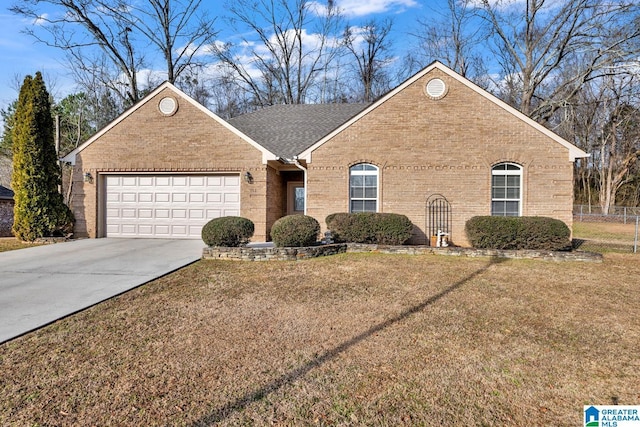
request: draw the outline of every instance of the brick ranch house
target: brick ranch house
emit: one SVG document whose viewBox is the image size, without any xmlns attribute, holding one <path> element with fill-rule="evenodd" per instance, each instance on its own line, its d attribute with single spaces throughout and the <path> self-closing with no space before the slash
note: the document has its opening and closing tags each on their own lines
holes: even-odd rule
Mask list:
<svg viewBox="0 0 640 427">
<path fill-rule="evenodd" d="M 93 237 L 199 238 L 202 225 L 212 218 L 235 214 L 251 219 L 257 226 L 253 241 L 268 241 L 271 225 L 286 214 L 305 213 L 317 219 L 325 230 L 324 217 L 335 212 L 373 211 L 406 214 L 414 224 L 413 244 L 429 244 L 431 235 L 442 229 L 456 245 L 468 245 L 464 231 L 466 220 L 477 215 L 505 215 L 550 216 L 572 225 L 573 185 L 573 161 L 589 155 L 436 61 L 372 104 L 279 105 L 225 121 L 170 84 L 166 82 L 63 159 L 74 165 L 72 209 L 76 217 L 75 235 Z"/>
</svg>

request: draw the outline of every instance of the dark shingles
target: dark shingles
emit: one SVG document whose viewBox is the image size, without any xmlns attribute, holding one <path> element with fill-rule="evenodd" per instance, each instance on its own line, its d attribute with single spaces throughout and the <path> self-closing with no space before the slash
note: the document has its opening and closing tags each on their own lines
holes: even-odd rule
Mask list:
<svg viewBox="0 0 640 427">
<path fill-rule="evenodd" d="M 10 199 L 8 200 L 12 200 L 14 195 L 13 191 L 1 185 L 0 186 L 0 200 L 4 199 L 5 200 Z"/>
<path fill-rule="evenodd" d="M 267 107 L 261 110 L 230 119 L 229 123 L 244 133 L 258 143 L 279 157 L 290 159 L 297 155 L 318 141 L 367 107 L 370 104 L 305 104 L 301 105 L 279 105 Z"/>
</svg>

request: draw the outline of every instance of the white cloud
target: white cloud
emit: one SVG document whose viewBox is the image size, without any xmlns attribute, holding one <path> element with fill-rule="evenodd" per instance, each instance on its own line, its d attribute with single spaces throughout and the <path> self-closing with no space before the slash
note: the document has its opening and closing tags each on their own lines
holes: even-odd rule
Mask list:
<svg viewBox="0 0 640 427">
<path fill-rule="evenodd" d="M 336 0 L 336 5 L 344 15 L 351 17 L 359 17 L 381 13 L 400 13 L 409 8 L 419 7 L 419 3 L 415 0 Z M 327 5 L 318 1 L 313 1 L 309 3 L 310 10 L 317 15 L 321 15 L 326 14 Z"/>
</svg>

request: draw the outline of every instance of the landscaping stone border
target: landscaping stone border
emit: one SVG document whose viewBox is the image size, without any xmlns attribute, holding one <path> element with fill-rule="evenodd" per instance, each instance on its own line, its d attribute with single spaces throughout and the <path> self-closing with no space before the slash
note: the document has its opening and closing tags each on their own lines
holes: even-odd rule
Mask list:
<svg viewBox="0 0 640 427">
<path fill-rule="evenodd" d="M 485 257 L 519 259 L 534 259 L 552 261 L 571 261 L 594 262 L 603 262 L 603 254 L 578 251 L 555 251 L 533 250 L 509 250 L 483 249 L 456 247 L 448 247 L 440 248 L 428 246 L 391 246 L 364 244 L 354 244 L 350 243 L 346 252 L 374 252 L 396 254 L 409 254 L 413 255 L 424 254 L 433 254 L 454 256 L 477 257 Z"/>
<path fill-rule="evenodd" d="M 220 247 L 206 247 L 203 251 L 203 259 L 224 259 L 244 261 L 266 261 L 277 260 L 290 261 L 333 255 L 347 252 L 347 244 L 331 244 L 327 245 L 302 247 Z"/>
<path fill-rule="evenodd" d="M 570 261 L 593 262 L 603 262 L 602 254 L 588 252 L 574 251 L 570 252 L 533 250 L 502 250 L 453 247 L 439 248 L 428 246 L 413 246 L 409 245 L 393 246 L 369 244 L 350 244 L 332 244 L 326 245 L 294 248 L 288 247 L 284 248 L 270 247 L 207 247 L 203 249 L 203 259 L 223 259 L 245 261 L 297 260 L 333 255 L 347 252 L 351 253 L 374 252 L 380 253 L 417 255 L 424 254 L 433 254 L 453 256 L 502 258 L 519 259 L 534 259 L 559 262 Z"/>
</svg>

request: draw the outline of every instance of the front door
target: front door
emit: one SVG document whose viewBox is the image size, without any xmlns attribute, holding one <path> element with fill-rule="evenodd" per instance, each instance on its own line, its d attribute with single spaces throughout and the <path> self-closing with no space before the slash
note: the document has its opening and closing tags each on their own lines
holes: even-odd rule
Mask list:
<svg viewBox="0 0 640 427">
<path fill-rule="evenodd" d="M 287 183 L 287 215 L 300 214 L 304 214 L 305 208 L 305 192 L 304 183 L 300 181 L 292 181 Z"/>
</svg>

